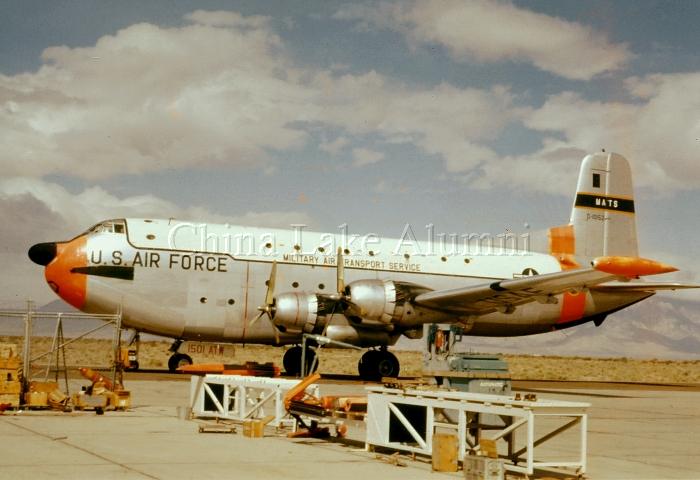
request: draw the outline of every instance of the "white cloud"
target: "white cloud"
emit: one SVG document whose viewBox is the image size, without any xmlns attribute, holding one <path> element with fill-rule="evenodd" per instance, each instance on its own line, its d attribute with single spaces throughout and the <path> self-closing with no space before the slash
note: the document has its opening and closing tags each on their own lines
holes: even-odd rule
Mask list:
<svg viewBox="0 0 700 480">
<path fill-rule="evenodd" d="M 546 139 L 542 149 L 529 155 L 502 157 L 483 164 L 478 172 L 473 172 L 466 180 L 473 187 L 487 190 L 498 188 L 515 189 L 550 194 L 573 195 L 581 159 L 591 151 L 575 148 L 567 143 L 551 139 Z"/>
<path fill-rule="evenodd" d="M 353 162 L 353 166 L 357 167 L 361 167 L 366 166 L 377 163 L 384 159 L 385 155 L 381 152 L 363 148 L 354 148 L 352 151 Z"/>
<path fill-rule="evenodd" d="M 292 223 L 314 223 L 308 214 L 296 211 L 238 212 L 227 215 L 215 213 L 204 207 L 198 206 L 180 207 L 171 202 L 152 195 L 143 195 L 120 198 L 99 187 L 90 187 L 77 194 L 73 194 L 60 185 L 38 179 L 22 178 L 0 179 L 0 201 L 23 204 L 23 209 L 42 209 L 59 218 L 61 223 L 74 235 L 95 223 L 105 219 L 131 217 L 175 218 L 189 220 L 272 227 L 288 227 Z M 0 210 L 17 211 L 12 206 L 3 206 Z M 32 214 L 28 213 L 22 217 L 32 218 Z M 8 224 L 17 225 L 25 222 L 13 222 Z"/>
<path fill-rule="evenodd" d="M 471 171 L 468 179 L 472 185 L 481 188 L 507 187 L 553 194 L 570 194 L 580 160 L 587 154 L 603 149 L 620 153 L 631 162 L 636 187 L 649 187 L 659 193 L 668 194 L 678 190 L 697 189 L 700 184 L 700 116 L 700 73 L 656 75 L 630 78 L 625 83 L 630 93 L 639 98 L 635 102 L 595 101 L 584 99 L 579 93 L 565 92 L 550 96 L 541 107 L 527 112 L 521 117 L 524 126 L 543 135 L 543 147 L 534 153 L 494 158 L 480 166 L 479 172 Z"/>
<path fill-rule="evenodd" d="M 263 163 L 269 151 L 295 149 L 306 143 L 306 133 L 288 124 L 307 118 L 309 92 L 286 62 L 279 39 L 262 19 L 196 11 L 188 17 L 196 23 L 179 28 L 163 28 L 148 24 L 138 24 L 99 39 L 94 46 L 84 48 L 50 47 L 42 53 L 45 64 L 37 72 L 10 76 L 0 76 L 0 165 L 8 175 L 38 175 L 61 172 L 92 179 L 120 173 L 135 173 L 197 165 L 257 165 Z"/>
<path fill-rule="evenodd" d="M 695 189 L 700 183 L 700 163 L 697 158 L 700 150 L 700 73 L 657 75 L 641 78 L 631 79 L 628 83 L 631 92 L 640 96 L 639 101 L 634 103 L 598 102 L 583 99 L 580 95 L 569 92 L 550 97 L 541 108 L 534 111 L 525 121 L 526 126 L 542 132 L 554 131 L 563 134 L 568 147 L 586 151 L 596 151 L 602 148 L 624 154 L 633 164 L 636 184 L 667 193 L 679 189 Z"/>
<path fill-rule="evenodd" d="M 346 75 L 337 77 L 324 72 L 315 77 L 313 84 L 317 91 L 322 92 L 323 121 L 334 126 L 344 128 L 350 135 L 381 135 L 386 142 L 413 144 L 429 154 L 444 160 L 449 171 L 463 171 L 497 157 L 486 144 L 499 135 L 508 122 L 522 117 L 527 110 L 514 106 L 514 97 L 506 87 L 497 86 L 487 90 L 472 88 L 458 88 L 448 84 L 442 84 L 429 88 L 421 89 L 409 88 L 374 72 L 363 75 Z"/>
<path fill-rule="evenodd" d="M 604 33 L 581 24 L 519 8 L 509 2 L 489 0 L 476 0 L 465 2 L 458 0 L 423 0 L 410 2 L 400 2 L 345 6 L 336 13 L 335 18 L 360 21 L 361 28 L 379 27 L 391 29 L 403 33 L 412 45 L 442 45 L 448 49 L 453 58 L 458 60 L 473 59 L 490 62 L 509 60 L 529 62 L 541 69 L 569 79 L 587 80 L 597 75 L 621 68 L 632 56 L 625 45 L 611 43 Z"/>
<path fill-rule="evenodd" d="M 121 174 L 140 174 L 154 171 L 219 165 L 267 168 L 269 152 L 301 150 L 311 139 L 308 128 L 341 130 L 334 142 L 321 142 L 319 149 L 334 154 L 371 134 L 377 141 L 411 143 L 429 154 L 445 160 L 450 170 L 465 170 L 495 157 L 485 143 L 497 137 L 505 124 L 524 113 L 513 106 L 513 97 L 507 88 L 497 86 L 490 89 L 460 88 L 447 84 L 430 87 L 408 86 L 372 71 L 360 75 L 335 70 L 295 66 L 286 53 L 283 45 L 264 17 L 243 17 L 235 12 L 194 12 L 186 17 L 193 23 L 179 28 L 163 28 L 143 22 L 99 39 L 94 46 L 82 48 L 52 47 L 44 51 L 45 64 L 37 72 L 0 77 L 0 167 L 7 176 L 37 176 L 58 173 L 92 179 Z"/>
<path fill-rule="evenodd" d="M 622 153 L 633 161 L 639 184 L 667 190 L 694 187 L 700 178 L 700 164 L 696 161 L 700 128 L 696 113 L 700 107 L 700 74 L 656 75 L 628 79 L 628 91 L 639 98 L 637 102 L 594 102 L 570 92 L 551 96 L 539 109 L 521 107 L 507 87 L 461 88 L 445 83 L 428 87 L 407 85 L 373 71 L 360 74 L 295 65 L 265 17 L 244 17 L 237 13 L 196 11 L 186 17 L 192 23 L 179 28 L 163 28 L 148 24 L 134 25 L 99 39 L 94 46 L 83 48 L 53 47 L 44 51 L 45 65 L 36 72 L 0 77 L 0 166 L 6 176 L 38 176 L 55 173 L 88 178 L 215 165 L 250 166 L 271 172 L 283 166 L 265 160 L 270 152 L 299 150 L 313 140 L 308 130 L 334 131 L 334 140 L 319 142 L 318 149 L 334 155 L 367 141 L 411 144 L 444 164 L 447 173 L 462 175 L 479 186 L 512 186 L 551 192 L 566 188 L 554 182 L 534 182 L 537 171 L 563 172 L 584 153 L 604 148 Z M 500 157 L 490 146 L 510 123 L 520 123 L 545 137 L 543 150 L 526 156 Z M 525 25 L 563 25 L 567 23 L 500 3 L 493 8 L 507 19 L 520 18 Z M 409 4 L 381 4 L 389 14 L 380 19 L 395 24 L 398 17 L 413 19 L 432 2 Z M 485 2 L 461 4 L 446 2 L 423 20 L 434 21 L 447 10 L 459 18 L 464 9 L 484 10 Z M 348 7 L 339 16 L 358 18 L 365 7 Z M 588 65 L 585 47 L 576 63 Z M 569 25 L 575 32 L 584 27 Z"/>
<path fill-rule="evenodd" d="M 347 137 L 340 136 L 335 139 L 331 141 L 324 141 L 319 144 L 319 150 L 323 151 L 332 155 L 337 155 L 350 144 L 350 140 Z"/>
</svg>

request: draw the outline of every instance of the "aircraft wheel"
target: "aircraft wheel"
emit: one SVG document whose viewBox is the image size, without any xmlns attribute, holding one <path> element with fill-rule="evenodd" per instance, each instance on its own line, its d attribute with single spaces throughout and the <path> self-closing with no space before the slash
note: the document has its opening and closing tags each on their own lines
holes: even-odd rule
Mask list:
<svg viewBox="0 0 700 480">
<path fill-rule="evenodd" d="M 178 367 L 189 365 L 193 364 L 191 357 L 185 354 L 179 353 L 174 353 L 170 358 L 168 362 L 168 367 L 171 372 L 176 372 Z"/>
<path fill-rule="evenodd" d="M 384 377 L 397 377 L 399 373 L 400 367 L 399 361 L 392 353 L 385 350 L 369 350 L 362 356 L 358 365 L 358 372 L 363 379 L 372 380 L 378 380 Z"/>
<path fill-rule="evenodd" d="M 375 350 L 369 350 L 363 354 L 358 363 L 358 371 L 359 375 L 362 379 L 369 380 L 376 379 L 377 375 L 376 368 L 376 360 L 379 352 Z"/>
<path fill-rule="evenodd" d="M 296 346 L 289 349 L 284 353 L 283 360 L 283 364 L 285 372 L 289 375 L 296 376 L 300 374 L 301 355 L 302 351 L 301 346 Z"/>
<path fill-rule="evenodd" d="M 399 373 L 400 367 L 399 361 L 395 355 L 388 351 L 379 351 L 380 355 L 379 359 L 377 363 L 377 371 L 380 377 L 398 377 Z"/>
<path fill-rule="evenodd" d="M 285 371 L 288 375 L 299 376 L 301 372 L 300 371 L 302 352 L 302 348 L 299 346 L 295 346 L 286 351 L 283 358 L 283 364 Z M 316 353 L 313 349 L 307 348 L 305 359 L 307 373 L 312 373 L 308 371 L 316 357 Z M 315 363 L 313 371 L 316 371 L 318 367 L 318 363 Z"/>
</svg>

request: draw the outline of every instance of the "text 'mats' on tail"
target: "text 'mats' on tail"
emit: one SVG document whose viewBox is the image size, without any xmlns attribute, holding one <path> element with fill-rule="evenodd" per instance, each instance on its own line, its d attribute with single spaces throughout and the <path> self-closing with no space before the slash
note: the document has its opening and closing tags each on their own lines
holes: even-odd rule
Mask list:
<svg viewBox="0 0 700 480">
<path fill-rule="evenodd" d="M 631 171 L 628 161 L 619 154 L 602 152 L 586 156 L 581 165 L 571 219 L 575 237 L 575 254 L 577 259 L 587 262 L 594 258 L 604 256 L 618 256 L 637 257 L 638 253 L 633 185 Z"/>
</svg>

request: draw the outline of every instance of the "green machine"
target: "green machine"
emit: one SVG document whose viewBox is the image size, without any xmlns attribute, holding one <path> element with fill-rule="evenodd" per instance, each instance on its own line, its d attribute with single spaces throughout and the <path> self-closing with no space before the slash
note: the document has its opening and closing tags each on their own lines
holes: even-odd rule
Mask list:
<svg viewBox="0 0 700 480">
<path fill-rule="evenodd" d="M 506 361 L 496 354 L 457 352 L 455 347 L 462 339 L 462 328 L 455 325 L 447 325 L 431 324 L 425 326 L 424 337 L 427 343 L 424 353 L 423 370 L 422 377 L 434 377 L 438 385 L 465 392 L 501 395 L 509 395 L 511 391 L 511 378 Z"/>
</svg>

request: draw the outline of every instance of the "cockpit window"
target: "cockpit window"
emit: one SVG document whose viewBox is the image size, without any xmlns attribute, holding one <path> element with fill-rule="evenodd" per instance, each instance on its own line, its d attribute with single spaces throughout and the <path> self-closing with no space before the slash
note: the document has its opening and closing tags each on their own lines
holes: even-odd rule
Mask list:
<svg viewBox="0 0 700 480">
<path fill-rule="evenodd" d="M 110 220 L 95 225 L 86 231 L 84 234 L 99 233 L 111 233 L 124 234 L 126 230 L 125 223 L 123 220 Z"/>
</svg>

